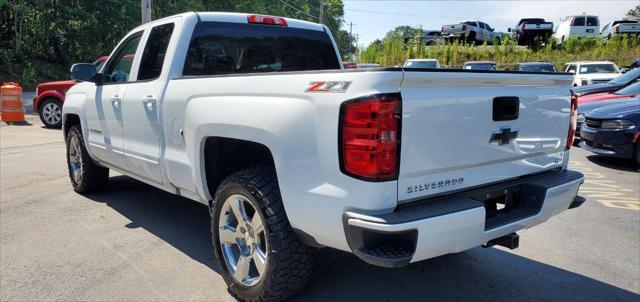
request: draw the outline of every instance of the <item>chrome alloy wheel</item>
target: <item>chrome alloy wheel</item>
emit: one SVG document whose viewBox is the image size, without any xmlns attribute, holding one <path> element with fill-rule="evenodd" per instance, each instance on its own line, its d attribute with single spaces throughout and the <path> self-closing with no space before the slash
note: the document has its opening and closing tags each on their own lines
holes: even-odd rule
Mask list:
<svg viewBox="0 0 640 302">
<path fill-rule="evenodd" d="M 52 125 L 58 124 L 61 120 L 61 116 L 62 114 L 60 105 L 54 102 L 50 102 L 45 105 L 42 109 L 43 117 L 47 123 L 51 124 Z"/>
<path fill-rule="evenodd" d="M 74 135 L 70 138 L 68 155 L 69 159 L 69 163 L 74 182 L 78 185 L 82 179 L 82 169 L 81 150 L 80 141 L 76 135 Z"/>
<path fill-rule="evenodd" d="M 266 235 L 262 218 L 256 209 L 248 199 L 247 197 L 235 193 L 224 201 L 218 223 L 218 234 L 220 246 L 226 266 L 228 267 L 235 280 L 246 286 L 252 286 L 258 283 L 264 274 L 268 259 L 268 248 L 266 239 Z"/>
</svg>

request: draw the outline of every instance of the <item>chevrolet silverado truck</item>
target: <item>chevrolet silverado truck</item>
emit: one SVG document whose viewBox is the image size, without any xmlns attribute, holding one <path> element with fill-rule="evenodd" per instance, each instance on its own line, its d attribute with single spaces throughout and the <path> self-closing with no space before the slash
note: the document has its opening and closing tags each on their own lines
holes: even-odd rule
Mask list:
<svg viewBox="0 0 640 302">
<path fill-rule="evenodd" d="M 542 223 L 558 213 L 582 204 L 576 197 L 583 175 L 566 169 L 575 129 L 576 103 L 569 90 L 573 75 L 556 73 L 385 68 L 344 70 L 334 39 L 326 26 L 299 20 L 262 15 L 227 13 L 187 13 L 150 22 L 132 30 L 115 48 L 99 74 L 92 64 L 76 64 L 71 68 L 72 78 L 84 81 L 68 90 L 63 109 L 63 127 L 67 150 L 68 171 L 73 189 L 83 195 L 106 187 L 111 169 L 166 191 L 210 206 L 212 251 L 231 294 L 243 301 L 281 300 L 293 296 L 308 281 L 317 248 L 326 247 L 351 252 L 368 263 L 385 267 L 395 267 L 480 246 L 502 245 L 515 249 L 519 237 L 515 232 Z"/>
<path fill-rule="evenodd" d="M 502 33 L 496 32 L 486 23 L 480 21 L 472 20 L 470 21 L 462 21 L 456 24 L 444 25 L 441 28 L 442 35 L 446 41 L 459 40 L 471 44 L 481 44 L 484 42 L 491 44 L 495 43 L 499 45 L 502 38 Z"/>
<path fill-rule="evenodd" d="M 546 22 L 545 19 L 539 18 L 526 18 L 519 21 L 515 28 L 509 28 L 508 31 L 512 33 L 513 40 L 514 40 L 520 45 L 532 46 L 535 43 L 544 43 L 552 36 L 554 27 L 552 22 Z"/>
</svg>

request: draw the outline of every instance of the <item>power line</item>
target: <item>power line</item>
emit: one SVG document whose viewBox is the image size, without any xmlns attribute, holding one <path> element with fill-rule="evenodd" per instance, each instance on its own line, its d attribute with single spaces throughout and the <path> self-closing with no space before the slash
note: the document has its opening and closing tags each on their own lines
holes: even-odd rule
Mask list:
<svg viewBox="0 0 640 302">
<path fill-rule="evenodd" d="M 280 2 L 284 4 L 302 14 L 315 19 L 319 19 L 319 16 L 316 16 L 308 13 L 302 10 L 288 2 L 289 1 L 284 0 L 280 0 Z"/>
<path fill-rule="evenodd" d="M 407 16 L 413 17 L 428 18 L 455 18 L 464 19 L 464 17 L 456 16 L 433 15 L 425 15 L 412 13 L 408 13 L 380 11 L 367 10 L 353 9 L 343 9 L 346 11 L 357 12 L 361 13 L 376 14 L 388 15 Z"/>
</svg>

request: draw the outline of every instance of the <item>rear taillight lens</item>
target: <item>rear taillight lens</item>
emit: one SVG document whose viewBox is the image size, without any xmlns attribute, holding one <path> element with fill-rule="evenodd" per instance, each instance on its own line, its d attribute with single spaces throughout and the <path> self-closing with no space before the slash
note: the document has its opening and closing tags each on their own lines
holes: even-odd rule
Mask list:
<svg viewBox="0 0 640 302">
<path fill-rule="evenodd" d="M 401 97 L 399 93 L 374 95 L 348 101 L 341 106 L 339 132 L 340 136 L 339 147 L 341 166 L 343 173 L 365 180 L 374 181 L 381 181 L 397 179 L 399 161 L 401 114 Z"/>
<path fill-rule="evenodd" d="M 570 115 L 570 121 L 567 140 L 566 146 L 566 150 L 569 150 L 573 144 L 577 125 L 577 111 L 578 101 L 577 97 L 578 96 L 573 93 L 571 94 Z"/>
<path fill-rule="evenodd" d="M 444 33 L 444 26 L 442 26 L 441 29 L 441 33 Z"/>
<path fill-rule="evenodd" d="M 273 25 L 282 26 L 287 26 L 287 23 L 285 19 L 281 17 L 270 16 L 264 15 L 250 15 L 247 17 L 248 23 L 259 24 Z"/>
<path fill-rule="evenodd" d="M 620 29 L 617 25 L 615 28 L 614 26 L 614 31 L 615 33 L 619 33 L 620 31 Z"/>
</svg>

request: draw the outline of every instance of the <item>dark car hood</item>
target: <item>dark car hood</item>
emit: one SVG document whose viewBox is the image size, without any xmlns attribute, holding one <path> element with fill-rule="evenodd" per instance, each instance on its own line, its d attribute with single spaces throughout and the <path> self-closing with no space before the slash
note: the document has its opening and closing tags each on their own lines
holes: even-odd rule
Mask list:
<svg viewBox="0 0 640 302">
<path fill-rule="evenodd" d="M 596 84 L 583 86 L 572 88 L 572 90 L 575 94 L 582 95 L 597 93 L 609 92 L 613 92 L 625 86 L 623 85 L 617 85 L 606 83 L 602 83 L 600 84 Z"/>
<path fill-rule="evenodd" d="M 600 119 L 622 118 L 633 119 L 640 119 L 640 97 L 636 97 L 625 102 L 621 103 L 603 107 L 596 109 L 586 114 L 586 117 Z"/>
<path fill-rule="evenodd" d="M 592 102 L 578 105 L 578 114 L 584 114 L 599 108 L 621 104 L 626 104 L 630 102 L 634 102 L 634 100 L 638 100 L 638 98 L 624 98 L 620 99 L 613 99 L 604 101 L 596 102 Z"/>
</svg>

